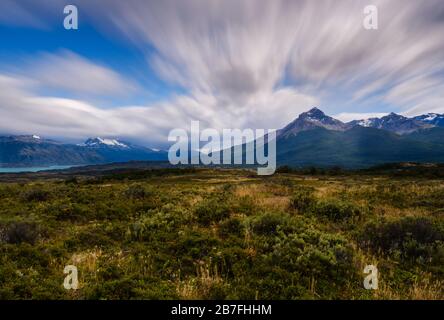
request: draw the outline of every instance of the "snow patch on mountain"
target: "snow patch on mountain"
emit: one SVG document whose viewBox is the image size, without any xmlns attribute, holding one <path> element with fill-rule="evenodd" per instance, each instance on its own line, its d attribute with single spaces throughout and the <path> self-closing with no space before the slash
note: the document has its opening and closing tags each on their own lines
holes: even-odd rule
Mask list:
<svg viewBox="0 0 444 320">
<path fill-rule="evenodd" d="M 97 137 L 92 139 L 92 138 L 87 140 L 84 144 L 86 146 L 100 146 L 102 145 L 116 147 L 129 148 L 129 146 L 115 139 L 112 139 Z"/>
<path fill-rule="evenodd" d="M 357 124 L 364 127 L 368 127 L 372 126 L 373 122 L 371 119 L 365 119 L 358 121 Z"/>
<path fill-rule="evenodd" d="M 422 120 L 427 121 L 433 121 L 437 116 L 438 118 L 438 114 L 432 113 L 428 113 L 430 114 L 427 114 L 425 118 Z"/>
</svg>

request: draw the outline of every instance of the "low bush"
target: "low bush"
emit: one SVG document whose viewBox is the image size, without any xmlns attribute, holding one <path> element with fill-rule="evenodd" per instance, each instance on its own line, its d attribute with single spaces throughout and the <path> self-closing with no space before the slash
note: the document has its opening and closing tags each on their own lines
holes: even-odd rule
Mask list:
<svg viewBox="0 0 444 320">
<path fill-rule="evenodd" d="M 21 196 L 24 201 L 30 202 L 37 201 L 35 202 L 40 202 L 47 201 L 50 197 L 50 192 L 46 191 L 47 190 L 36 189 L 32 189 L 30 190 L 24 191 L 21 195 Z"/>
<path fill-rule="evenodd" d="M 316 203 L 316 199 L 313 193 L 314 193 L 314 189 L 310 188 L 302 188 L 297 190 L 293 193 L 293 194 L 290 200 L 290 204 L 291 208 L 295 209 L 301 212 L 305 212 L 310 210 L 315 204 Z"/>
<path fill-rule="evenodd" d="M 358 217 L 362 214 L 362 208 L 359 207 L 345 201 L 339 200 L 319 200 L 316 204 L 312 209 L 315 215 L 325 217 L 330 220 L 337 222 L 346 220 Z"/>
<path fill-rule="evenodd" d="M 5 227 L 3 233 L 4 240 L 8 243 L 15 244 L 25 243 L 34 244 L 41 236 L 42 231 L 40 226 L 33 222 L 14 222 Z"/>
<path fill-rule="evenodd" d="M 255 213 L 258 208 L 257 209 L 257 204 L 253 198 L 254 197 L 248 196 L 250 195 L 246 195 L 244 196 L 238 197 L 232 202 L 231 207 L 232 205 L 232 210 L 237 213 L 247 215 L 251 215 Z"/>
<path fill-rule="evenodd" d="M 152 192 L 148 191 L 143 185 L 137 184 L 133 184 L 132 186 L 131 184 L 125 192 L 125 196 L 130 199 L 143 199 L 147 197 L 152 195 Z"/>
<path fill-rule="evenodd" d="M 210 198 L 212 199 L 205 200 L 200 203 L 195 210 L 195 214 L 198 222 L 202 225 L 207 226 L 211 224 L 211 223 L 215 223 L 227 218 L 230 216 L 230 207 L 224 202 L 214 198 Z"/>
<path fill-rule="evenodd" d="M 219 236 L 223 238 L 228 238 L 226 237 L 233 236 L 240 237 L 243 233 L 245 228 L 244 227 L 240 218 L 234 217 L 235 218 L 230 218 L 221 222 L 218 231 Z"/>
<path fill-rule="evenodd" d="M 369 249 L 375 252 L 381 252 L 395 259 L 407 262 L 426 262 L 430 264 L 444 264 L 444 228 L 443 223 L 439 224 L 431 219 L 423 217 L 419 218 L 413 217 L 406 217 L 397 221 L 387 222 L 381 221 L 368 223 L 360 235 L 359 240 L 361 247 Z"/>
<path fill-rule="evenodd" d="M 178 227 L 181 221 L 175 214 L 167 211 L 150 211 L 139 219 L 134 223 L 130 227 L 131 239 L 139 241 L 148 241 L 156 237 L 162 239 L 164 233 L 172 233 L 176 227 Z"/>
<path fill-rule="evenodd" d="M 251 225 L 253 232 L 259 235 L 263 235 L 268 236 L 277 234 L 279 228 L 289 227 L 290 225 L 289 217 L 284 213 L 270 213 L 268 212 L 263 214 L 256 216 L 252 219 Z"/>
</svg>

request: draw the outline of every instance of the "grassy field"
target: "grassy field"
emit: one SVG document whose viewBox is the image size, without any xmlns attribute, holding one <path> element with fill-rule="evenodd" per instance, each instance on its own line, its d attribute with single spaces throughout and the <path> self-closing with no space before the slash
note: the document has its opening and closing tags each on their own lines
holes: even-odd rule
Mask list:
<svg viewBox="0 0 444 320">
<path fill-rule="evenodd" d="M 259 177 L 247 170 L 165 170 L 132 173 L 92 178 L 76 178 L 57 181 L 39 180 L 16 183 L 0 183 L 0 299 L 444 299 L 444 180 L 409 177 L 396 178 L 385 175 L 306 175 L 282 173 L 269 177 Z M 377 265 L 379 272 L 379 287 L 376 291 L 363 289 L 364 267 L 370 264 Z M 67 291 L 63 286 L 65 265 L 74 265 L 78 267 L 80 289 Z"/>
</svg>

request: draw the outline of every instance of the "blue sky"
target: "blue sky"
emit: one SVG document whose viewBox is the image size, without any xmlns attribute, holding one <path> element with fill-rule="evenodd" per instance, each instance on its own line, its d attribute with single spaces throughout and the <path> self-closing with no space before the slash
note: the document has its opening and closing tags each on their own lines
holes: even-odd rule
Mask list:
<svg viewBox="0 0 444 320">
<path fill-rule="evenodd" d="M 332 1 L 278 0 L 274 1 L 254 0 L 167 0 L 163 1 L 73 0 L 2 0 L 0 14 L 0 133 L 33 134 L 75 142 L 94 136 L 128 139 L 159 148 L 166 144 L 168 131 L 175 128 L 188 128 L 191 120 L 200 120 L 203 127 L 222 128 L 280 128 L 314 105 L 344 121 L 382 115 L 392 111 L 411 116 L 429 112 L 444 113 L 444 3 L 439 0 L 420 2 L 412 0 L 372 1 L 378 8 L 378 30 L 363 29 L 363 9 L 369 2 L 348 0 Z M 68 4 L 75 4 L 79 11 L 79 30 L 63 29 L 63 7 Z"/>
<path fill-rule="evenodd" d="M 133 79 L 147 90 L 123 99 L 112 98 L 108 102 L 112 106 L 117 106 L 121 104 L 137 104 L 167 99 L 174 90 L 180 92 L 180 88 L 170 85 L 159 78 L 146 62 L 146 54 L 150 54 L 154 49 L 147 45 L 143 51 L 119 38 L 114 38 L 99 32 L 85 20 L 77 31 L 68 31 L 61 27 L 44 29 L 21 26 L 12 26 L 4 25 L 0 26 L 0 39 L 2 39 L 1 61 L 5 69 L 11 66 L 21 68 L 20 62 L 24 62 L 43 53 L 56 53 L 67 50 L 85 58 L 107 67 L 129 78 Z M 42 92 L 62 97 L 70 97 L 69 92 L 56 90 L 51 92 Z"/>
</svg>

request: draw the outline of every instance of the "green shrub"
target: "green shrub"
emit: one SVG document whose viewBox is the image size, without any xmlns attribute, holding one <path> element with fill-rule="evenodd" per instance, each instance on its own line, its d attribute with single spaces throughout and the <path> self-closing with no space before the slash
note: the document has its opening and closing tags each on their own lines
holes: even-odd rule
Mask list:
<svg viewBox="0 0 444 320">
<path fill-rule="evenodd" d="M 253 232 L 259 235 L 263 235 L 268 236 L 277 234 L 278 228 L 289 227 L 290 223 L 289 218 L 285 213 L 267 213 L 256 216 L 252 219 L 252 228 Z"/>
<path fill-rule="evenodd" d="M 126 276 L 122 275 L 114 279 L 109 279 L 98 284 L 91 288 L 85 288 L 86 294 L 86 298 L 95 300 L 102 299 L 112 299 L 116 300 L 127 299 L 142 299 L 153 300 L 178 299 L 173 283 L 152 278 L 144 278 L 136 275 Z"/>
<path fill-rule="evenodd" d="M 15 222 L 7 226 L 5 232 L 4 237 L 7 243 L 14 244 L 26 243 L 33 244 L 40 238 L 42 232 L 40 226 L 33 222 Z"/>
<path fill-rule="evenodd" d="M 162 243 L 160 244 L 161 248 L 167 255 L 156 253 L 156 258 L 160 272 L 164 272 L 170 265 L 177 265 L 173 270 L 178 270 L 175 268 L 180 267 L 181 273 L 184 277 L 187 275 L 195 275 L 196 271 L 196 262 L 217 256 L 221 242 L 220 240 L 208 232 L 200 231 L 189 231 L 180 234 L 178 238 L 177 236 L 175 242 L 170 241 L 168 248 Z"/>
<path fill-rule="evenodd" d="M 130 199 L 143 199 L 147 197 L 148 196 L 152 195 L 152 193 L 147 191 L 144 187 L 143 185 L 137 184 L 132 184 L 134 185 L 130 185 L 128 189 L 125 192 L 125 196 Z"/>
<path fill-rule="evenodd" d="M 143 216 L 131 225 L 131 230 L 132 239 L 140 241 L 148 241 L 156 237 L 159 237 L 161 232 L 171 233 L 178 225 L 181 219 L 170 212 L 157 211 L 153 211 Z"/>
<path fill-rule="evenodd" d="M 64 244 L 66 248 L 78 250 L 83 249 L 89 249 L 93 247 L 99 247 L 103 248 L 109 246 L 113 244 L 112 240 L 103 228 L 103 226 L 93 226 L 80 231 L 76 235 L 69 239 L 65 240 Z"/>
<path fill-rule="evenodd" d="M 336 222 L 351 219 L 355 217 L 359 217 L 362 213 L 362 209 L 350 203 L 340 200 L 319 200 L 316 204 L 312 209 L 314 214 L 328 218 L 328 219 Z"/>
<path fill-rule="evenodd" d="M 309 227 L 308 229 L 301 233 L 292 233 L 287 235 L 283 233 L 280 234 L 278 242 L 275 244 L 271 253 L 272 259 L 279 263 L 279 265 L 289 271 L 298 271 L 318 277 L 322 277 L 328 280 L 329 276 L 340 271 L 343 275 L 347 274 L 353 257 L 352 248 L 344 238 L 340 236 L 323 232 Z"/>
<path fill-rule="evenodd" d="M 48 191 L 39 189 L 32 189 L 30 190 L 24 191 L 22 194 L 22 199 L 29 202 L 34 202 L 32 201 L 41 202 L 46 201 L 50 198 L 50 194 Z"/>
<path fill-rule="evenodd" d="M 433 222 L 431 219 L 423 217 L 418 218 L 414 217 L 406 217 L 397 221 L 389 222 L 371 222 L 366 225 L 359 237 L 359 242 L 362 248 L 370 249 L 374 252 L 380 251 L 384 254 L 400 260 L 414 262 L 423 262 L 427 261 L 430 264 L 444 263 L 444 258 L 441 253 L 444 248 L 444 230 L 443 226 Z"/>
<path fill-rule="evenodd" d="M 285 232 L 279 229 L 274 235 L 273 242 L 268 242 L 268 246 L 263 245 L 249 266 L 244 264 L 244 269 L 236 274 L 236 279 L 244 279 L 240 284 L 233 289 L 237 293 L 236 298 L 247 299 L 253 299 L 257 297 L 261 299 L 312 299 L 321 296 L 328 299 L 335 298 L 340 298 L 341 292 L 345 290 L 350 282 L 360 283 L 359 276 L 353 266 L 354 256 L 352 246 L 341 236 L 320 231 L 309 225 L 305 225 L 303 229 L 296 232 Z"/>
<path fill-rule="evenodd" d="M 230 236 L 235 236 L 239 237 L 243 234 L 244 230 L 244 227 L 241 220 L 240 219 L 236 217 L 237 218 L 230 218 L 221 222 L 218 231 L 219 236 L 223 238 L 226 238 Z"/>
<path fill-rule="evenodd" d="M 82 222 L 86 221 L 88 218 L 88 211 L 85 207 L 78 204 L 74 204 L 70 203 L 66 204 L 57 204 L 52 205 L 47 208 L 49 214 L 53 214 L 58 221 Z"/>
<path fill-rule="evenodd" d="M 313 193 L 315 189 L 309 188 L 301 188 L 303 189 L 296 190 L 293 194 L 290 200 L 290 207 L 299 211 L 304 212 L 308 211 L 314 206 L 316 202 L 316 198 L 315 198 Z"/>
<path fill-rule="evenodd" d="M 195 210 L 195 214 L 199 223 L 205 226 L 212 224 L 210 223 L 215 223 L 227 218 L 230 216 L 230 209 L 228 205 L 220 200 L 211 198 L 212 199 L 205 200 L 200 203 Z"/>
<path fill-rule="evenodd" d="M 239 197 L 235 199 L 232 204 L 232 208 L 234 212 L 241 214 L 250 215 L 254 214 L 257 210 L 257 206 L 252 196 L 247 195 L 245 196 Z"/>
</svg>

